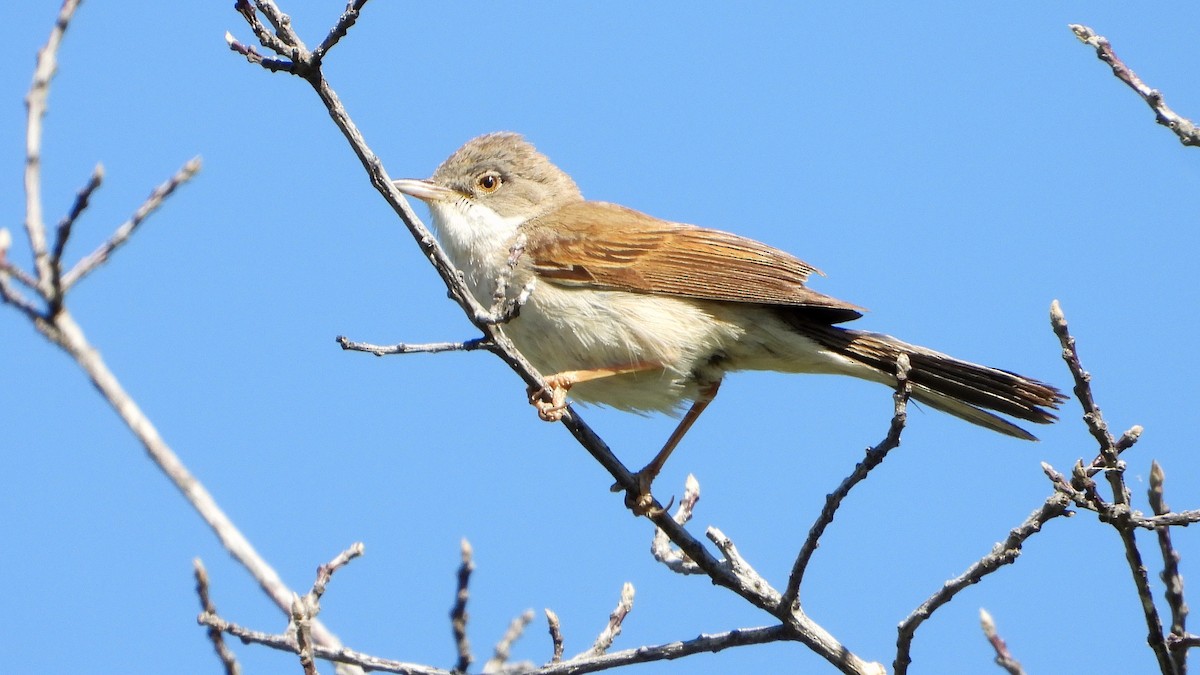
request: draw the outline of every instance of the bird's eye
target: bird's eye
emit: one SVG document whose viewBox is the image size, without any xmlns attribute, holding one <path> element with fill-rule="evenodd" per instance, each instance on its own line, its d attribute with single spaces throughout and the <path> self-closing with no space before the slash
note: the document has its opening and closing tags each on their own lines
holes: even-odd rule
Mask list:
<svg viewBox="0 0 1200 675">
<path fill-rule="evenodd" d="M 498 174 L 489 172 L 481 175 L 475 181 L 478 188 L 485 193 L 493 193 L 502 185 L 502 179 Z"/>
</svg>

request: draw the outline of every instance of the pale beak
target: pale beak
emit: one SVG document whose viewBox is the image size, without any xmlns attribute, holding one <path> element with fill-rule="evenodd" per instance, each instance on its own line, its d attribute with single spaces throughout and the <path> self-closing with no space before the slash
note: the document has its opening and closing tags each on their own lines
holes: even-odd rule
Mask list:
<svg viewBox="0 0 1200 675">
<path fill-rule="evenodd" d="M 402 193 L 426 202 L 441 202 L 454 200 L 460 196 L 456 191 L 436 184 L 428 180 L 422 179 L 398 179 L 393 181 L 393 185 Z"/>
</svg>

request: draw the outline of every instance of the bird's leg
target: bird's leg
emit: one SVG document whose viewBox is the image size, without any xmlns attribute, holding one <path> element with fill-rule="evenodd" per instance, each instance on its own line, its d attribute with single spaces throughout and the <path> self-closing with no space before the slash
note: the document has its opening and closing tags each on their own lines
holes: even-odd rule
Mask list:
<svg viewBox="0 0 1200 675">
<path fill-rule="evenodd" d="M 634 475 L 639 488 L 637 493 L 626 493 L 626 505 L 638 515 L 645 515 L 650 513 L 653 500 L 651 493 L 652 484 L 671 454 L 702 413 L 715 398 L 722 381 L 718 381 L 701 387 L 699 395 L 675 429 L 662 448 L 651 461 Z M 614 491 L 619 491 L 620 485 L 613 485 Z"/>
<path fill-rule="evenodd" d="M 536 407 L 541 420 L 553 422 L 561 420 L 565 413 L 567 393 L 574 385 L 593 380 L 619 375 L 662 369 L 662 363 L 644 362 L 637 362 L 624 366 L 559 372 L 545 378 L 546 386 L 541 388 L 531 386 L 528 391 L 531 404 Z"/>
</svg>

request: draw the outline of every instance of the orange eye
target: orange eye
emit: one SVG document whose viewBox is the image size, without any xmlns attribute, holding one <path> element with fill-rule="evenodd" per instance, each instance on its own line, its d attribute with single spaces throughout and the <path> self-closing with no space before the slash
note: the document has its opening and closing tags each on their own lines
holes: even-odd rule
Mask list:
<svg viewBox="0 0 1200 675">
<path fill-rule="evenodd" d="M 487 173 L 480 176 L 476 180 L 476 186 L 485 193 L 491 193 L 496 191 L 502 184 L 502 179 L 498 174 L 492 173 Z"/>
</svg>

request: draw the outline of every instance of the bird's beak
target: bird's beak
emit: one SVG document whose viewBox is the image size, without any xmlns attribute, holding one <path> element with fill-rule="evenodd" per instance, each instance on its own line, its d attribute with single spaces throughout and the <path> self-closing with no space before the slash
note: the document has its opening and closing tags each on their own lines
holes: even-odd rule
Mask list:
<svg viewBox="0 0 1200 675">
<path fill-rule="evenodd" d="M 398 179 L 393 181 L 394 187 L 402 193 L 426 202 L 439 202 L 450 201 L 459 197 L 457 192 L 424 179 Z"/>
</svg>

